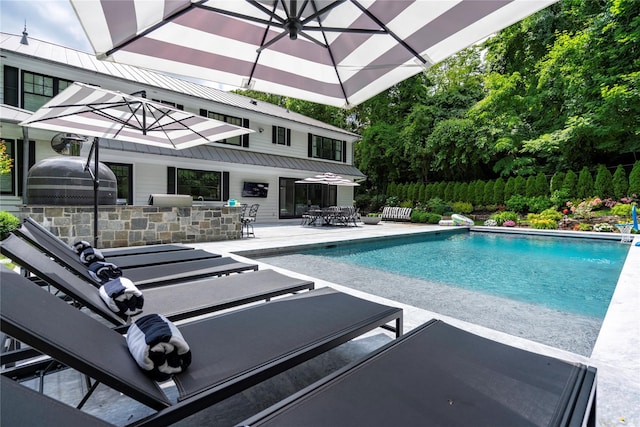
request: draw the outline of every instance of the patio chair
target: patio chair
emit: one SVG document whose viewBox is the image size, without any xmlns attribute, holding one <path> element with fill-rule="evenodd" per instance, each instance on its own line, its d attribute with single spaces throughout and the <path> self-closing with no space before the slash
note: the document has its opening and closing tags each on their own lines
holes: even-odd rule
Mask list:
<svg viewBox="0 0 640 427">
<path fill-rule="evenodd" d="M 107 251 L 100 249 L 106 261 L 117 265 L 121 268 L 141 267 L 162 264 L 220 257 L 221 255 L 200 249 L 184 250 L 162 250 L 158 252 L 136 253 L 123 253 L 123 251 Z M 15 233 L 20 235 L 29 240 L 36 245 L 43 248 L 59 248 L 59 250 L 65 252 L 70 251 L 75 255 L 75 250 L 70 246 L 30 218 L 27 218 L 20 227 L 15 230 Z"/>
<path fill-rule="evenodd" d="M 378 327 L 393 321 L 401 334 L 402 310 L 365 300 L 327 288 L 319 289 L 180 325 L 179 330 L 190 347 L 193 361 L 187 370 L 172 377 L 179 395 L 175 404 L 159 385 L 142 372 L 129 353 L 125 337 L 46 291 L 23 282 L 27 279 L 17 274 L 4 274 L 3 278 L 0 317 L 2 331 L 59 362 L 94 379 L 90 392 L 97 381 L 158 412 L 131 424 L 161 426 L 173 423 Z M 104 408 L 115 412 L 118 408 Z"/>
<path fill-rule="evenodd" d="M 240 262 L 230 257 L 213 258 L 137 267 L 122 267 L 123 275 L 131 280 L 139 287 L 151 286 L 200 278 L 226 275 L 258 269 L 258 265 Z M 69 248 L 65 249 L 50 241 L 32 235 L 29 230 L 20 227 L 13 232 L 34 245 L 33 250 L 38 250 L 52 257 L 65 266 L 87 280 L 99 284 L 96 280 L 88 271 L 86 265 L 81 262 L 77 254 Z"/>
<path fill-rule="evenodd" d="M 18 384 L 17 382 L 0 375 L 0 409 L 3 425 L 10 426 L 29 426 L 48 427 L 71 426 L 94 427 L 107 427 L 112 425 L 104 421 L 36 391 L 26 386 Z"/>
<path fill-rule="evenodd" d="M 183 282 L 152 288 L 145 288 L 143 292 L 144 298 L 143 314 L 150 313 L 159 313 L 174 321 L 181 320 L 254 302 L 261 301 L 314 288 L 314 282 L 291 277 L 268 269 L 237 275 Z M 26 242 L 13 235 L 2 242 L 2 253 L 26 270 L 100 316 L 117 326 L 124 326 L 127 322 L 110 310 L 100 297 L 98 287 L 73 273 L 44 254 L 32 250 Z"/>
<path fill-rule="evenodd" d="M 241 225 L 242 227 L 241 232 L 241 236 L 251 236 L 255 237 L 253 224 L 256 222 L 257 213 L 260 205 L 258 204 L 252 204 L 249 209 L 247 214 L 242 216 L 241 221 Z"/>
<path fill-rule="evenodd" d="M 364 360 L 347 366 L 255 416 L 238 425 L 246 426 L 394 426 L 595 426 L 596 369 L 522 350 L 480 337 L 449 325 L 441 321 L 432 320 L 367 356 Z"/>
</svg>

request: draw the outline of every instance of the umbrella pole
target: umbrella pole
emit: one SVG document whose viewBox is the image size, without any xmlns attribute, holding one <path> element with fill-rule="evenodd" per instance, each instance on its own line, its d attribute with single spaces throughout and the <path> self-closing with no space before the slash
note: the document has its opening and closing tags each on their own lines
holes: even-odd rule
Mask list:
<svg viewBox="0 0 640 427">
<path fill-rule="evenodd" d="M 98 244 L 98 213 L 99 173 L 98 167 L 99 157 L 99 138 L 94 137 L 90 152 L 89 153 L 85 170 L 89 172 L 92 178 L 94 190 L 94 216 L 93 221 L 94 247 L 97 248 Z M 94 157 L 94 169 L 92 172 L 90 165 L 92 153 Z"/>
</svg>

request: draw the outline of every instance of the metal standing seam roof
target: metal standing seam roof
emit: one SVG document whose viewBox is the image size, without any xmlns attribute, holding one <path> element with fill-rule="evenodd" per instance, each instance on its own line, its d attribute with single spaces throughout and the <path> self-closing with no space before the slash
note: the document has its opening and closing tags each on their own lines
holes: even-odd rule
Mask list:
<svg viewBox="0 0 640 427">
<path fill-rule="evenodd" d="M 354 166 L 343 163 L 335 163 L 299 158 L 247 151 L 208 145 L 202 145 L 181 150 L 174 150 L 139 144 L 124 144 L 118 141 L 107 139 L 100 139 L 100 148 L 142 153 L 157 154 L 176 157 L 199 159 L 229 163 L 235 163 L 248 165 L 316 172 L 322 173 L 327 172 L 359 178 L 363 178 L 366 176 Z"/>
<path fill-rule="evenodd" d="M 21 36 L 0 32 L 0 51 L 4 50 L 13 52 L 17 54 L 36 58 L 90 71 L 125 80 L 131 81 L 165 90 L 188 95 L 209 101 L 234 107 L 264 115 L 283 119 L 343 134 L 345 139 L 359 140 L 359 135 L 322 122 L 264 101 L 256 101 L 248 97 L 224 91 L 169 75 L 124 64 L 100 61 L 92 54 L 31 38 L 27 46 L 20 43 Z"/>
</svg>

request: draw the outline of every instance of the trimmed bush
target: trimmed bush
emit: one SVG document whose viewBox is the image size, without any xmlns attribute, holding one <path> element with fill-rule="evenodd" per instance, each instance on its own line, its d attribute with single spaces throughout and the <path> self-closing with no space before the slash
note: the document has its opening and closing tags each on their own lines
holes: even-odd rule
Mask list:
<svg viewBox="0 0 640 427">
<path fill-rule="evenodd" d="M 640 194 L 640 161 L 636 161 L 629 175 L 629 181 L 628 196 L 633 196 L 634 194 L 636 199 Z"/>
<path fill-rule="evenodd" d="M 472 203 L 468 195 L 469 185 L 467 182 L 461 184 L 460 189 L 460 196 L 459 200 L 462 201 L 469 202 L 471 205 Z"/>
<path fill-rule="evenodd" d="M 525 195 L 530 198 L 533 197 L 537 196 L 536 185 L 536 181 L 534 176 L 529 176 L 526 181 Z"/>
<path fill-rule="evenodd" d="M 526 196 L 526 181 L 522 176 L 518 176 L 515 178 L 514 185 L 514 190 L 513 195 Z"/>
<path fill-rule="evenodd" d="M 484 186 L 484 190 L 482 199 L 482 203 L 486 205 L 494 204 L 493 199 L 493 195 L 494 181 L 490 180 L 486 182 Z"/>
<path fill-rule="evenodd" d="M 557 171 L 552 177 L 551 179 L 550 188 L 550 193 L 552 194 L 556 191 L 562 190 L 565 173 L 561 171 Z"/>
<path fill-rule="evenodd" d="M 529 208 L 529 212 L 538 213 L 553 206 L 553 203 L 549 197 L 539 196 L 537 197 L 528 198 L 527 204 Z"/>
<path fill-rule="evenodd" d="M 580 172 L 578 177 L 578 181 L 576 189 L 576 197 L 584 199 L 594 196 L 594 183 L 592 175 L 587 166 L 585 166 Z"/>
<path fill-rule="evenodd" d="M 465 214 L 469 214 L 473 211 L 473 207 L 471 203 L 465 202 L 455 202 L 451 204 L 451 208 L 454 213 Z"/>
<path fill-rule="evenodd" d="M 447 202 L 449 202 L 453 200 L 453 197 L 454 183 L 450 181 L 451 182 L 448 182 L 445 188 L 444 199 Z"/>
<path fill-rule="evenodd" d="M 612 178 L 612 182 L 614 197 L 618 200 L 628 195 L 629 182 L 624 168 L 620 165 L 618 165 L 614 173 Z"/>
<path fill-rule="evenodd" d="M 427 211 L 441 215 L 442 215 L 450 209 L 448 205 L 441 199 L 436 197 L 429 200 L 426 204 Z"/>
<path fill-rule="evenodd" d="M 411 216 L 411 222 L 418 223 L 438 224 L 438 223 L 442 218 L 442 216 L 437 214 L 423 211 L 419 210 L 413 210 Z"/>
<path fill-rule="evenodd" d="M 515 187 L 515 178 L 513 177 L 509 177 L 506 182 L 505 184 L 503 198 L 503 202 L 504 202 L 510 198 L 516 193 L 514 193 Z"/>
<path fill-rule="evenodd" d="M 20 221 L 17 217 L 10 213 L 6 211 L 0 211 L 0 240 L 5 239 L 9 233 L 15 229 L 20 225 Z"/>
<path fill-rule="evenodd" d="M 493 203 L 499 204 L 503 204 L 505 199 L 504 198 L 504 191 L 505 183 L 503 179 L 501 178 L 497 178 L 494 183 L 493 190 Z"/>
<path fill-rule="evenodd" d="M 576 197 L 577 189 L 576 191 L 578 177 L 572 170 L 568 170 L 565 175 L 562 187 L 566 192 L 569 198 L 572 199 Z"/>
<path fill-rule="evenodd" d="M 536 229 L 556 229 L 557 227 L 557 222 L 550 219 L 533 219 L 529 220 L 530 227 Z"/>
<path fill-rule="evenodd" d="M 614 195 L 613 182 L 612 174 L 607 167 L 603 165 L 599 165 L 598 167 L 596 176 L 594 184 L 595 194 L 603 199 L 612 197 Z"/>
<path fill-rule="evenodd" d="M 535 188 L 536 196 L 546 196 L 548 197 L 550 193 L 550 189 L 549 184 L 546 177 L 544 173 L 537 173 L 535 180 Z"/>
<path fill-rule="evenodd" d="M 522 195 L 514 195 L 506 201 L 505 205 L 508 210 L 516 212 L 523 214 L 529 212 L 529 205 L 528 207 L 529 198 Z"/>
</svg>

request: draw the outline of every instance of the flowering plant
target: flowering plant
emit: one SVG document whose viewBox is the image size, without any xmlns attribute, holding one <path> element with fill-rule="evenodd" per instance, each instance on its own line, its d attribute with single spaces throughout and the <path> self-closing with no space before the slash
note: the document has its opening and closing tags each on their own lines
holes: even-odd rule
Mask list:
<svg viewBox="0 0 640 427">
<path fill-rule="evenodd" d="M 495 226 L 497 225 L 497 221 L 492 219 L 487 219 L 484 223 L 485 226 Z"/>
<path fill-rule="evenodd" d="M 600 208 L 603 202 L 599 197 L 595 197 L 594 199 L 588 201 L 588 205 L 594 209 Z"/>
<path fill-rule="evenodd" d="M 598 223 L 593 226 L 593 230 L 599 232 L 610 232 L 614 231 L 614 230 L 613 226 L 607 223 Z"/>
<path fill-rule="evenodd" d="M 508 221 L 504 221 L 502 225 L 505 227 L 513 227 L 517 224 L 512 220 L 506 220 Z"/>
</svg>

